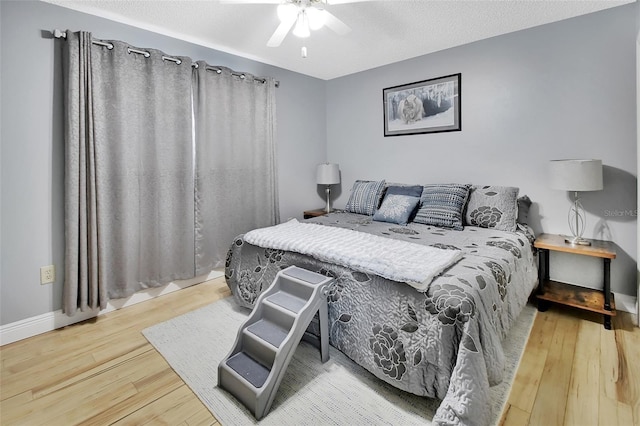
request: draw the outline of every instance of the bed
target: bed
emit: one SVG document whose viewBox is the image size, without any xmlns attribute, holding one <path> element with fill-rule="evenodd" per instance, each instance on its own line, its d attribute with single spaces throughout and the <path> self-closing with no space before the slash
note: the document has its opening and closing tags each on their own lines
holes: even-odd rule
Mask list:
<svg viewBox="0 0 640 426">
<path fill-rule="evenodd" d="M 463 256 L 431 281 L 425 291 L 419 291 L 410 285 L 342 265 L 323 261 L 301 253 L 249 244 L 241 234 L 232 243 L 227 257 L 225 273 L 227 282 L 238 305 L 251 308 L 260 293 L 269 286 L 278 271 L 293 264 L 335 278 L 328 292 L 330 335 L 330 344 L 379 378 L 404 391 L 442 400 L 434 418 L 435 424 L 487 424 L 489 414 L 488 387 L 501 382 L 505 362 L 500 343 L 526 303 L 537 282 L 537 268 L 532 247 L 533 235 L 530 227 L 517 221 L 517 203 L 512 187 L 508 197 L 503 197 L 505 187 L 467 186 L 467 193 L 456 208 L 458 212 L 454 225 L 442 221 L 442 205 L 437 205 L 435 216 L 422 210 L 432 201 L 427 194 L 427 185 L 421 187 L 419 200 L 406 221 L 381 221 L 379 215 L 391 192 L 390 185 L 384 183 L 371 194 L 371 201 L 358 203 L 365 209 L 355 208 L 357 183 L 370 181 L 356 181 L 346 210 L 304 221 L 314 224 L 363 232 L 377 236 L 447 250 L 459 250 Z M 451 204 L 450 188 L 445 188 L 447 204 Z"/>
</svg>

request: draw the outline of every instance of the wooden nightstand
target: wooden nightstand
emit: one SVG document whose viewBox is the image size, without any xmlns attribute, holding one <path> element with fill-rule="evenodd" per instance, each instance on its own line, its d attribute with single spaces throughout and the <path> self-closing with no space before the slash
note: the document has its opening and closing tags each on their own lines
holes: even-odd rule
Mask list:
<svg viewBox="0 0 640 426">
<path fill-rule="evenodd" d="M 605 329 L 611 329 L 611 317 L 616 315 L 614 296 L 610 290 L 610 260 L 616 258 L 616 253 L 609 241 L 591 240 L 592 246 L 573 245 L 565 243 L 563 235 L 541 234 L 534 243 L 534 247 L 539 248 L 539 281 L 537 298 L 539 299 L 538 309 L 542 311 L 546 310 L 548 301 L 603 314 Z M 556 281 L 550 280 L 549 275 L 549 251 L 565 252 L 578 255 L 589 256 L 603 259 L 603 290 L 594 290 Z"/>
<path fill-rule="evenodd" d="M 324 208 L 320 208 L 322 209 L 308 210 L 303 212 L 303 215 L 304 219 L 308 219 L 314 217 L 322 216 L 327 214 L 326 210 Z"/>
</svg>

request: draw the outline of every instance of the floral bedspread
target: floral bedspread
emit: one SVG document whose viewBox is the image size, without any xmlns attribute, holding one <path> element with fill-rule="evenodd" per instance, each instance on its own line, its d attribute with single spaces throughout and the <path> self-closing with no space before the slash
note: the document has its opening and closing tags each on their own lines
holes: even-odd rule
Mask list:
<svg viewBox="0 0 640 426">
<path fill-rule="evenodd" d="M 408 285 L 323 262 L 295 253 L 257 247 L 247 243 L 238 235 L 228 253 L 225 272 L 227 283 L 239 305 L 252 308 L 259 294 L 270 285 L 279 270 L 294 265 L 333 277 L 328 296 L 329 307 L 330 343 L 379 378 L 404 391 L 442 400 L 433 420 L 435 424 L 485 425 L 489 417 L 488 386 L 501 382 L 505 360 L 500 342 L 521 311 L 536 283 L 537 268 L 531 246 L 532 236 L 530 229 L 520 226 L 518 232 L 508 232 L 468 226 L 462 232 L 413 223 L 404 226 L 372 221 L 371 217 L 341 212 L 309 220 L 325 225 L 341 227 L 445 249 L 460 249 L 465 257 L 433 280 L 427 292 L 419 292 Z"/>
</svg>

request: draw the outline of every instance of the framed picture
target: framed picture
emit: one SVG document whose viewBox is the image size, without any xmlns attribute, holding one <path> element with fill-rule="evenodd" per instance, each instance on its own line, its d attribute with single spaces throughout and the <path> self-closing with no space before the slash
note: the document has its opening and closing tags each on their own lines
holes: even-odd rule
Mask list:
<svg viewBox="0 0 640 426">
<path fill-rule="evenodd" d="M 451 75 L 383 89 L 384 131 L 384 136 L 393 136 L 456 131 L 461 131 L 461 73 Z"/>
</svg>

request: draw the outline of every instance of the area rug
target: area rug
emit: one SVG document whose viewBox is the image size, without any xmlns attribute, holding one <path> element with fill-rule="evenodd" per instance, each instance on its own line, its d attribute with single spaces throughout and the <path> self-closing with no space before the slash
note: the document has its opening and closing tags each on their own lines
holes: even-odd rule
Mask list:
<svg viewBox="0 0 640 426">
<path fill-rule="evenodd" d="M 146 329 L 142 333 L 219 421 L 223 425 L 298 425 L 302 424 L 341 425 L 383 424 L 396 425 L 430 425 L 440 400 L 416 396 L 399 390 L 377 378 L 334 348 L 330 346 L 330 360 L 323 364 L 317 348 L 303 341 L 298 347 L 289 365 L 268 415 L 258 422 L 246 408 L 225 391 L 217 387 L 217 367 L 233 345 L 237 331 L 248 315 L 248 311 L 237 307 L 231 296 L 215 303 Z M 504 382 L 491 388 L 491 423 L 497 425 L 536 313 L 535 307 L 527 304 L 503 344 L 507 360 Z"/>
</svg>

